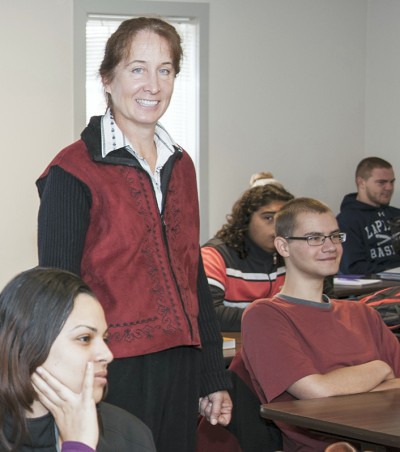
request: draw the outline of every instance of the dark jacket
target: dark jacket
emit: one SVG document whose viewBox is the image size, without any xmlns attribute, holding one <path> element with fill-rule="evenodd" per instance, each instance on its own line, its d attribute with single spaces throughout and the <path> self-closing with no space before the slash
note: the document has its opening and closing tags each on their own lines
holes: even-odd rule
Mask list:
<svg viewBox="0 0 400 452">
<path fill-rule="evenodd" d="M 357 193 L 352 193 L 345 196 L 341 204 L 340 212 L 337 218 L 341 232 L 346 232 L 347 236 L 346 242 L 343 243 L 343 255 L 340 266 L 340 272 L 347 274 L 351 274 L 370 275 L 394 267 L 400 266 L 400 255 L 396 254 L 392 244 L 391 230 L 388 221 L 396 217 L 400 216 L 400 209 L 386 205 L 375 207 L 365 203 L 356 200 Z"/>
<path fill-rule="evenodd" d="M 100 426 L 100 436 L 98 445 L 96 449 L 97 452 L 156 452 L 152 435 L 148 427 L 136 417 L 125 411 L 112 405 L 103 402 L 98 405 Z M 37 418 L 28 419 L 28 427 L 31 438 L 25 441 L 23 446 L 18 450 L 21 452 L 56 452 L 55 442 L 56 443 L 54 419 L 50 414 Z M 10 432 L 6 427 L 6 437 Z"/>
<path fill-rule="evenodd" d="M 263 250 L 247 237 L 246 244 L 247 254 L 245 258 L 240 258 L 239 253 L 219 238 L 213 238 L 203 245 L 202 250 L 203 261 L 215 308 L 220 325 L 221 331 L 241 331 L 241 319 L 245 306 L 257 299 L 270 297 L 279 292 L 285 278 L 285 268 L 283 260 L 277 253 L 270 253 Z"/>
</svg>

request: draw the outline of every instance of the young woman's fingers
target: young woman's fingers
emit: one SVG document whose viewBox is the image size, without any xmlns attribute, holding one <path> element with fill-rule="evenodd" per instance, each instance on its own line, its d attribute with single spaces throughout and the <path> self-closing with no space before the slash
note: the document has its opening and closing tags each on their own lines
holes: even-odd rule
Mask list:
<svg viewBox="0 0 400 452">
<path fill-rule="evenodd" d="M 82 388 L 82 396 L 84 400 L 88 400 L 93 398 L 94 374 L 94 369 L 93 364 L 92 362 L 88 362 L 86 367 Z"/>
<path fill-rule="evenodd" d="M 39 387 L 40 385 L 40 381 L 37 385 L 34 380 L 38 378 L 37 376 L 32 376 L 32 383 L 39 400 L 49 411 L 53 411 L 56 406 L 49 397 L 46 393 L 46 389 L 43 389 Z"/>
<path fill-rule="evenodd" d="M 49 394 L 51 391 L 59 396 L 63 401 L 68 395 L 68 391 L 66 391 L 66 387 L 57 379 L 50 374 L 47 370 L 42 367 L 38 367 L 35 372 L 39 377 L 45 384 L 41 384 L 43 388 L 47 388 Z"/>
</svg>

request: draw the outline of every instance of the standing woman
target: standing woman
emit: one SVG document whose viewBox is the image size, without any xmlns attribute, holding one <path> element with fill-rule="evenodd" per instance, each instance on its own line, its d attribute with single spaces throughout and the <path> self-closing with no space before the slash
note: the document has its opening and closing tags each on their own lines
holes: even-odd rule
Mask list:
<svg viewBox="0 0 400 452">
<path fill-rule="evenodd" d="M 167 109 L 173 92 L 175 76 L 179 73 L 182 51 L 180 38 L 174 27 L 160 19 L 142 17 L 124 21 L 108 41 L 100 71 L 108 105 L 105 115 L 92 118 L 78 141 L 60 151 L 36 182 L 41 199 L 38 234 L 40 265 L 63 268 L 79 274 L 92 289 L 104 307 L 109 329 L 109 345 L 115 358 L 110 367 L 108 401 L 124 408 L 140 417 L 152 430 L 158 451 L 194 451 L 197 414 L 198 410 L 213 423 L 229 424 L 232 406 L 227 390 L 230 384 L 223 364 L 221 339 L 199 251 L 199 219 L 196 180 L 193 163 L 187 153 L 177 145 L 158 121 Z"/>
</svg>

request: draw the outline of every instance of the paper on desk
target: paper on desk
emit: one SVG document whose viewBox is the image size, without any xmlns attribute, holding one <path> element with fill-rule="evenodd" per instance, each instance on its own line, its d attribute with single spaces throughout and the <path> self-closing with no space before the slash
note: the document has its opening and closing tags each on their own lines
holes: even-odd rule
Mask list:
<svg viewBox="0 0 400 452">
<path fill-rule="evenodd" d="M 366 279 L 342 277 L 335 277 L 334 280 L 334 285 L 343 286 L 356 286 L 371 285 L 376 284 L 381 282 L 381 280 L 379 279 Z"/>
<path fill-rule="evenodd" d="M 396 281 L 400 280 L 400 267 L 396 267 L 396 268 L 391 269 L 381 272 L 377 274 L 381 279 L 390 280 L 396 280 Z"/>
<path fill-rule="evenodd" d="M 236 346 L 236 342 L 235 338 L 225 337 L 223 337 L 223 349 L 234 349 Z"/>
</svg>

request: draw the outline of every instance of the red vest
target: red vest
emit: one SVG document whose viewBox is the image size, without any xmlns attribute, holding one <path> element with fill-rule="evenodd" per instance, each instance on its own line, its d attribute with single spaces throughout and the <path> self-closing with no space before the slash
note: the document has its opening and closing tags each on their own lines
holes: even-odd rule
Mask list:
<svg viewBox="0 0 400 452">
<path fill-rule="evenodd" d="M 58 154 L 41 177 L 45 176 L 51 166 L 58 165 L 87 185 L 91 191 L 92 203 L 90 214 L 90 223 L 86 238 L 81 265 L 81 276 L 97 296 L 105 311 L 110 335 L 109 345 L 116 358 L 142 355 L 178 346 L 199 346 L 197 284 L 199 252 L 199 220 L 196 178 L 192 161 L 185 151 L 175 160 L 167 187 L 163 191 L 164 203 L 163 216 L 160 215 L 150 177 L 132 156 L 131 165 L 98 163 L 92 160 L 83 141 L 79 140 Z"/>
</svg>

